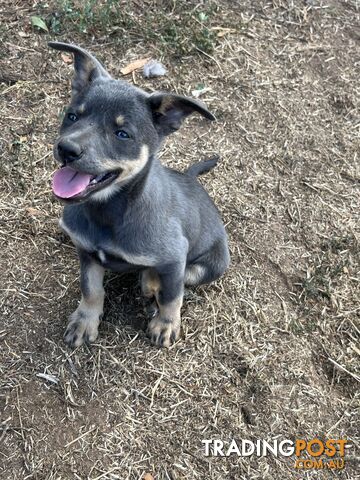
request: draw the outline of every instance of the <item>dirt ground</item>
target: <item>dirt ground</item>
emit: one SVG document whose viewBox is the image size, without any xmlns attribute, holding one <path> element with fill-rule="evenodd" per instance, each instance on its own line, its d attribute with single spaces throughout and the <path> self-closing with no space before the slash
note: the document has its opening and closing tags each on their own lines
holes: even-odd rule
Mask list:
<svg viewBox="0 0 360 480">
<path fill-rule="evenodd" d="M 275 479 L 360 479 L 356 461 L 359 426 L 359 125 L 359 80 L 360 76 L 359 5 L 357 1 L 172 1 L 95 2 L 4 0 L 0 1 L 1 90 L 0 171 L 1 315 L 0 386 L 1 390 L 0 479 Z M 51 196 L 51 177 L 56 167 L 51 148 L 70 93 L 71 60 L 46 47 L 49 39 L 77 42 L 97 55 L 115 77 L 121 78 L 120 69 L 135 59 L 151 56 L 165 63 L 168 76 L 146 81 L 139 72 L 125 78 L 148 90 L 168 90 L 191 96 L 193 91 L 206 88 L 200 97 L 218 119 L 212 124 L 194 115 L 178 133 L 169 138 L 161 154 L 161 161 L 180 170 L 200 159 L 219 152 L 222 163 L 201 179 L 221 211 L 228 233 L 233 264 L 225 276 L 216 283 L 191 291 L 183 306 L 183 338 L 167 351 L 151 347 L 143 330 L 147 322 L 136 276 L 106 276 L 106 307 L 98 341 L 90 347 L 67 350 L 62 338 L 68 315 L 76 308 L 79 298 L 79 270 L 75 249 L 57 226 L 62 206 Z M 232 439 L 313 439 L 348 439 L 343 471 L 295 470 L 293 457 L 206 457 L 202 439 L 222 439 L 227 446 Z M 45 21 L 49 32 L 31 26 L 30 17 L 36 15 Z"/>
</svg>

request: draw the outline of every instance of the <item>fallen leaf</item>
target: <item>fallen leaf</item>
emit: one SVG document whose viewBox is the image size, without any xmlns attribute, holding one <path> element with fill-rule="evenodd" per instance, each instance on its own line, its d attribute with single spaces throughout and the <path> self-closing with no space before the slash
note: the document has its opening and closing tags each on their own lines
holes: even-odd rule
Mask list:
<svg viewBox="0 0 360 480">
<path fill-rule="evenodd" d="M 217 31 L 217 37 L 221 38 L 228 34 L 232 33 L 236 33 L 236 29 L 221 27 L 214 27 L 211 29 Z"/>
<path fill-rule="evenodd" d="M 71 55 L 68 55 L 64 53 L 61 53 L 61 57 L 63 61 L 67 64 L 69 64 L 73 63 L 73 59 Z"/>
<path fill-rule="evenodd" d="M 154 476 L 153 478 L 152 474 L 148 473 L 146 473 L 143 478 L 143 480 L 154 480 Z"/>
<path fill-rule="evenodd" d="M 148 58 L 139 59 L 129 64 L 125 67 L 120 70 L 123 76 L 133 72 L 134 71 L 143 67 L 150 59 L 150 57 L 146 57 Z"/>
<path fill-rule="evenodd" d="M 31 216 L 39 216 L 43 215 L 43 211 L 42 213 L 40 210 L 30 207 L 26 209 L 27 213 Z"/>
<path fill-rule="evenodd" d="M 18 35 L 23 38 L 29 38 L 27 37 L 31 36 L 26 33 L 22 31 L 20 31 L 19 30 Z"/>
<path fill-rule="evenodd" d="M 32 26 L 48 32 L 48 28 L 44 20 L 40 17 L 36 16 L 32 16 L 31 18 L 31 22 Z"/>
</svg>

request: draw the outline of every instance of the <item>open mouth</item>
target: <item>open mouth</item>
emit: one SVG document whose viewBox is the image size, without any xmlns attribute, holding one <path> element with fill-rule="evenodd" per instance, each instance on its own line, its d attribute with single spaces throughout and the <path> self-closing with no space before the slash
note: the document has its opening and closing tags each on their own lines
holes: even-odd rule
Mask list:
<svg viewBox="0 0 360 480">
<path fill-rule="evenodd" d="M 77 171 L 69 167 L 63 167 L 57 170 L 53 178 L 52 187 L 54 195 L 62 200 L 79 201 L 85 199 L 91 194 L 108 186 L 118 177 L 121 172 L 120 171 L 108 172 L 97 175 L 88 174 L 86 173 Z"/>
</svg>

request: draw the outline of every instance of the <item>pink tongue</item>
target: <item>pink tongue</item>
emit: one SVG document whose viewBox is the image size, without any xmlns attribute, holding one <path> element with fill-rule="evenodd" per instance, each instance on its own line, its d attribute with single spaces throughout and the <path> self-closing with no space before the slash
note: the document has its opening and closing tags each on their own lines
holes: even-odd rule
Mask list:
<svg viewBox="0 0 360 480">
<path fill-rule="evenodd" d="M 78 172 L 69 167 L 63 167 L 54 174 L 52 185 L 53 191 L 58 197 L 65 198 L 69 198 L 83 191 L 89 184 L 91 180 L 92 175 L 84 173 Z"/>
</svg>

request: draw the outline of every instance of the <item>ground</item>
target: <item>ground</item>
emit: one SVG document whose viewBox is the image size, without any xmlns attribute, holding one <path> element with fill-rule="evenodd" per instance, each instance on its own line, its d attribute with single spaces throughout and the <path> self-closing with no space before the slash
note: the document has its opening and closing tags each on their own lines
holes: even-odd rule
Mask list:
<svg viewBox="0 0 360 480">
<path fill-rule="evenodd" d="M 294 479 L 357 478 L 355 458 L 359 420 L 359 113 L 359 4 L 355 1 L 315 0 L 231 1 L 58 1 L 1 0 L 1 25 L 0 238 L 1 304 L 0 399 L 2 409 L 0 465 L 1 479 Z M 115 77 L 121 78 L 121 68 L 136 59 L 149 56 L 161 60 L 169 71 L 166 77 L 146 81 L 138 71 L 123 78 L 148 90 L 168 90 L 188 95 L 205 88 L 200 97 L 218 119 L 213 124 L 194 115 L 179 132 L 169 138 L 160 155 L 164 163 L 181 170 L 200 159 L 219 153 L 222 162 L 201 180 L 219 208 L 228 230 L 232 262 L 229 271 L 216 283 L 190 291 L 183 306 L 183 336 L 169 351 L 152 347 L 143 332 L 147 320 L 136 277 L 106 276 L 106 309 L 97 343 L 69 351 L 62 338 L 68 315 L 76 308 L 79 298 L 79 271 L 75 249 L 57 226 L 62 206 L 51 196 L 51 177 L 56 168 L 51 149 L 70 92 L 71 58 L 47 48 L 48 39 L 77 42 L 97 55 Z M 343 471 L 294 470 L 294 457 L 206 457 L 202 440 L 216 438 L 228 445 L 231 439 L 314 439 L 348 439 Z M 43 20 L 48 31 L 30 24 L 32 15 Z"/>
</svg>

